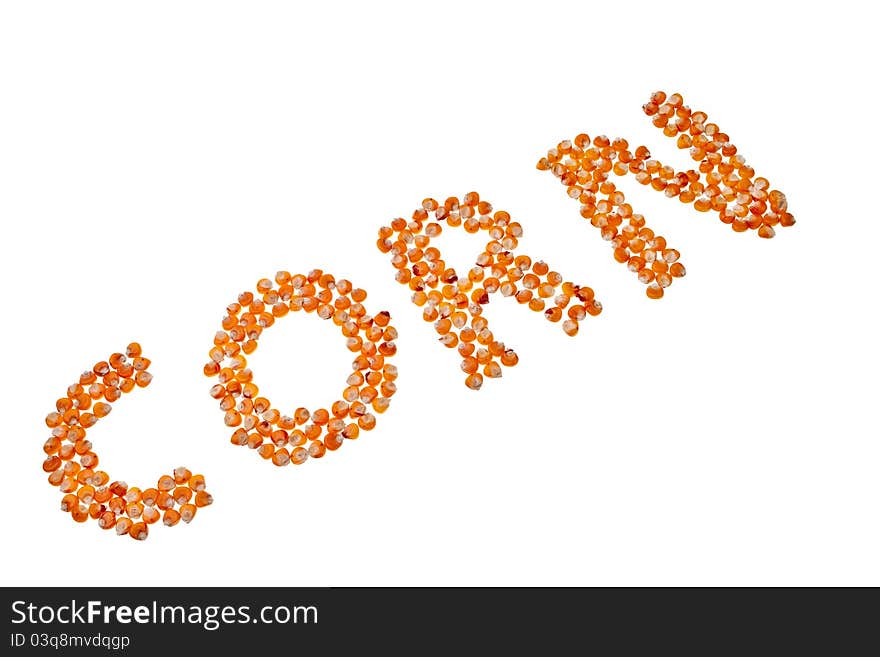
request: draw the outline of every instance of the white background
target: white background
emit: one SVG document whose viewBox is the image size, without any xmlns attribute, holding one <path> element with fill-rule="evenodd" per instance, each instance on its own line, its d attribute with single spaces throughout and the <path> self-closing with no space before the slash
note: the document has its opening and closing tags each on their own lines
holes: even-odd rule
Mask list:
<svg viewBox="0 0 880 657">
<path fill-rule="evenodd" d="M 665 3 L 444 3 L 7 2 L 0 8 L 0 221 L 2 225 L 4 517 L 0 579 L 6 585 L 807 585 L 880 585 L 878 509 L 877 338 L 876 86 L 870 78 L 878 53 L 869 18 L 843 1 L 829 6 L 706 3 L 677 9 Z M 399 393 L 373 433 L 303 467 L 276 468 L 245 448 L 234 448 L 201 370 L 225 306 L 262 276 L 318 266 L 369 290 L 368 310 L 390 309 L 399 332 Z M 547 148 L 582 131 L 624 136 L 680 168 L 692 164 L 640 111 L 654 89 L 681 91 L 690 107 L 707 111 L 761 174 L 785 192 L 798 223 L 769 241 L 733 232 L 717 220 L 624 179 L 627 197 L 681 253 L 689 275 L 652 303 L 552 176 L 533 167 Z M 472 189 L 525 225 L 521 250 L 595 289 L 606 309 L 574 338 L 509 300 L 494 299 L 486 311 L 497 336 L 518 351 L 521 363 L 476 393 L 465 389 L 456 354 L 441 347 L 374 245 L 377 227 L 413 210 L 425 196 L 462 195 Z M 127 395 L 89 435 L 110 476 L 144 487 L 179 463 L 205 474 L 216 503 L 187 526 L 153 528 L 145 544 L 72 521 L 57 510 L 60 497 L 40 469 L 45 415 L 82 370 L 135 338 L 142 342 L 156 378 L 150 388 Z M 298 313 L 270 328 L 251 361 L 262 389 L 281 408 L 326 406 L 341 393 L 351 357 L 335 327 Z M 446 231 L 443 254 L 464 271 L 485 240 Z"/>
</svg>

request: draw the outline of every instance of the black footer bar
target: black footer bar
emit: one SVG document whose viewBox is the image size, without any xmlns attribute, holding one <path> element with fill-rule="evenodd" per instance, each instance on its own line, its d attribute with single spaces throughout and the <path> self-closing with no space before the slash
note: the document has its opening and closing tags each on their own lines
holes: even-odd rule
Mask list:
<svg viewBox="0 0 880 657">
<path fill-rule="evenodd" d="M 411 588 L 10 588 L 2 589 L 6 633 L 1 654 L 14 655 L 39 651 L 144 654 L 151 651 L 218 650 L 223 654 L 270 649 L 315 650 L 317 655 L 339 650 L 385 649 L 404 654 L 470 654 L 511 649 L 516 653 L 571 654 L 595 649 L 615 653 L 662 649 L 713 654 L 719 651 L 789 652 L 797 645 L 835 654 L 876 650 L 877 591 L 870 589 L 681 589 Z"/>
</svg>

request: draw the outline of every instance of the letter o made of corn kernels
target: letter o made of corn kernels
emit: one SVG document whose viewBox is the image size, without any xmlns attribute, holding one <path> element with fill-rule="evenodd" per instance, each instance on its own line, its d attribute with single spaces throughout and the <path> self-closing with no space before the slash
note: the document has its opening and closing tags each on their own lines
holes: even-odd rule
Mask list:
<svg viewBox="0 0 880 657">
<path fill-rule="evenodd" d="M 377 422 L 374 413 L 384 413 L 396 388 L 397 368 L 386 360 L 396 353 L 396 329 L 389 324 L 391 315 L 384 310 L 373 316 L 368 314 L 363 304 L 368 293 L 344 279 L 338 280 L 316 268 L 305 275 L 279 271 L 272 280 L 265 278 L 258 281 L 255 292 L 243 292 L 234 303 L 227 306 L 221 330 L 216 333 L 204 374 L 219 379 L 209 392 L 219 403 L 226 425 L 233 429 L 230 441 L 236 445 L 249 447 L 278 466 L 303 463 L 310 458 L 319 458 L 341 447 L 345 439 L 357 439 L 361 431 L 372 430 Z M 247 363 L 247 356 L 255 352 L 261 333 L 291 311 L 305 311 L 336 324 L 346 339 L 346 347 L 356 355 L 342 395 L 327 407 L 311 410 L 300 407 L 287 414 L 278 410 L 261 394 Z"/>
<path fill-rule="evenodd" d="M 125 353 L 115 353 L 80 375 L 78 382 L 69 386 L 66 395 L 56 401 L 56 410 L 48 414 L 45 421 L 52 433 L 42 447 L 47 456 L 43 463 L 43 470 L 48 473 L 48 481 L 62 492 L 61 510 L 69 514 L 77 522 L 85 522 L 91 518 L 104 530 L 115 528 L 117 535 L 128 535 L 137 540 L 147 539 L 150 525 L 162 518 L 164 526 L 173 526 L 181 522 L 188 523 L 196 516 L 197 509 L 211 504 L 213 500 L 205 489 L 205 478 L 182 467 L 160 477 L 155 487 L 141 489 L 119 481 L 110 482 L 109 474 L 98 469 L 99 459 L 86 436 L 89 430 L 110 413 L 113 403 L 137 387 L 146 387 L 153 378 L 147 370 L 151 361 L 144 357 L 139 343 L 131 343 Z"/>
</svg>

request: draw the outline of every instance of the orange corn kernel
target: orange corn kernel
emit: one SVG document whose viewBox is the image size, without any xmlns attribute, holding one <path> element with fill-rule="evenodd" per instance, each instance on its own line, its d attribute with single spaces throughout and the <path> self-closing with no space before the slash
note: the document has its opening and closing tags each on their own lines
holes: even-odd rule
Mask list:
<svg viewBox="0 0 880 657">
<path fill-rule="evenodd" d="M 72 512 L 75 507 L 79 506 L 80 502 L 79 498 L 75 494 L 67 493 L 62 499 L 60 507 L 63 512 Z"/>
<path fill-rule="evenodd" d="M 141 495 L 141 499 L 142 503 L 146 506 L 153 506 L 156 504 L 159 492 L 156 488 L 150 488 L 143 491 Z"/>
<path fill-rule="evenodd" d="M 181 518 L 180 514 L 177 510 L 171 509 L 167 509 L 163 515 L 163 524 L 170 527 L 175 525 L 179 522 Z"/>
<path fill-rule="evenodd" d="M 213 497 L 205 491 L 199 491 L 195 496 L 195 505 L 200 508 L 209 505 L 213 503 Z"/>
<path fill-rule="evenodd" d="M 189 480 L 188 484 L 190 488 L 194 491 L 199 492 L 205 489 L 205 480 L 204 476 L 200 474 L 197 474 L 192 476 Z"/>
<path fill-rule="evenodd" d="M 155 507 L 151 506 L 144 506 L 141 518 L 142 521 L 148 524 L 152 524 L 158 521 L 160 517 L 160 513 Z"/>
<path fill-rule="evenodd" d="M 132 520 L 126 517 L 117 518 L 115 525 L 117 535 L 126 535 L 134 524 Z"/>
<path fill-rule="evenodd" d="M 272 460 L 273 464 L 277 466 L 284 466 L 289 464 L 290 460 L 290 455 L 288 451 L 284 448 L 280 448 L 273 451 Z"/>
<path fill-rule="evenodd" d="M 142 522 L 138 522 L 133 524 L 130 528 L 128 532 L 131 537 L 136 540 L 145 540 L 148 536 L 149 531 L 146 523 Z"/>
<path fill-rule="evenodd" d="M 181 486 L 175 489 L 172 493 L 172 497 L 177 505 L 181 505 L 186 504 L 191 498 L 194 492 L 188 487 Z"/>
<path fill-rule="evenodd" d="M 179 486 L 187 483 L 192 476 L 192 473 L 185 467 L 182 466 L 175 469 L 173 473 L 173 478 L 176 484 Z"/>
<path fill-rule="evenodd" d="M 197 508 L 194 504 L 185 504 L 181 506 L 179 511 L 181 520 L 185 523 L 189 523 L 194 518 L 196 514 Z"/>
<path fill-rule="evenodd" d="M 105 529 L 109 529 L 114 527 L 117 521 L 116 516 L 113 512 L 108 510 L 102 513 L 98 520 L 98 524 L 100 528 Z"/>
<path fill-rule="evenodd" d="M 173 507 L 175 502 L 173 496 L 169 493 L 164 491 L 160 491 L 158 495 L 156 501 L 156 507 L 163 510 L 166 510 Z"/>
<path fill-rule="evenodd" d="M 89 518 L 88 510 L 87 507 L 81 504 L 76 504 L 71 511 L 71 515 L 74 521 L 79 523 L 86 522 Z"/>
</svg>

